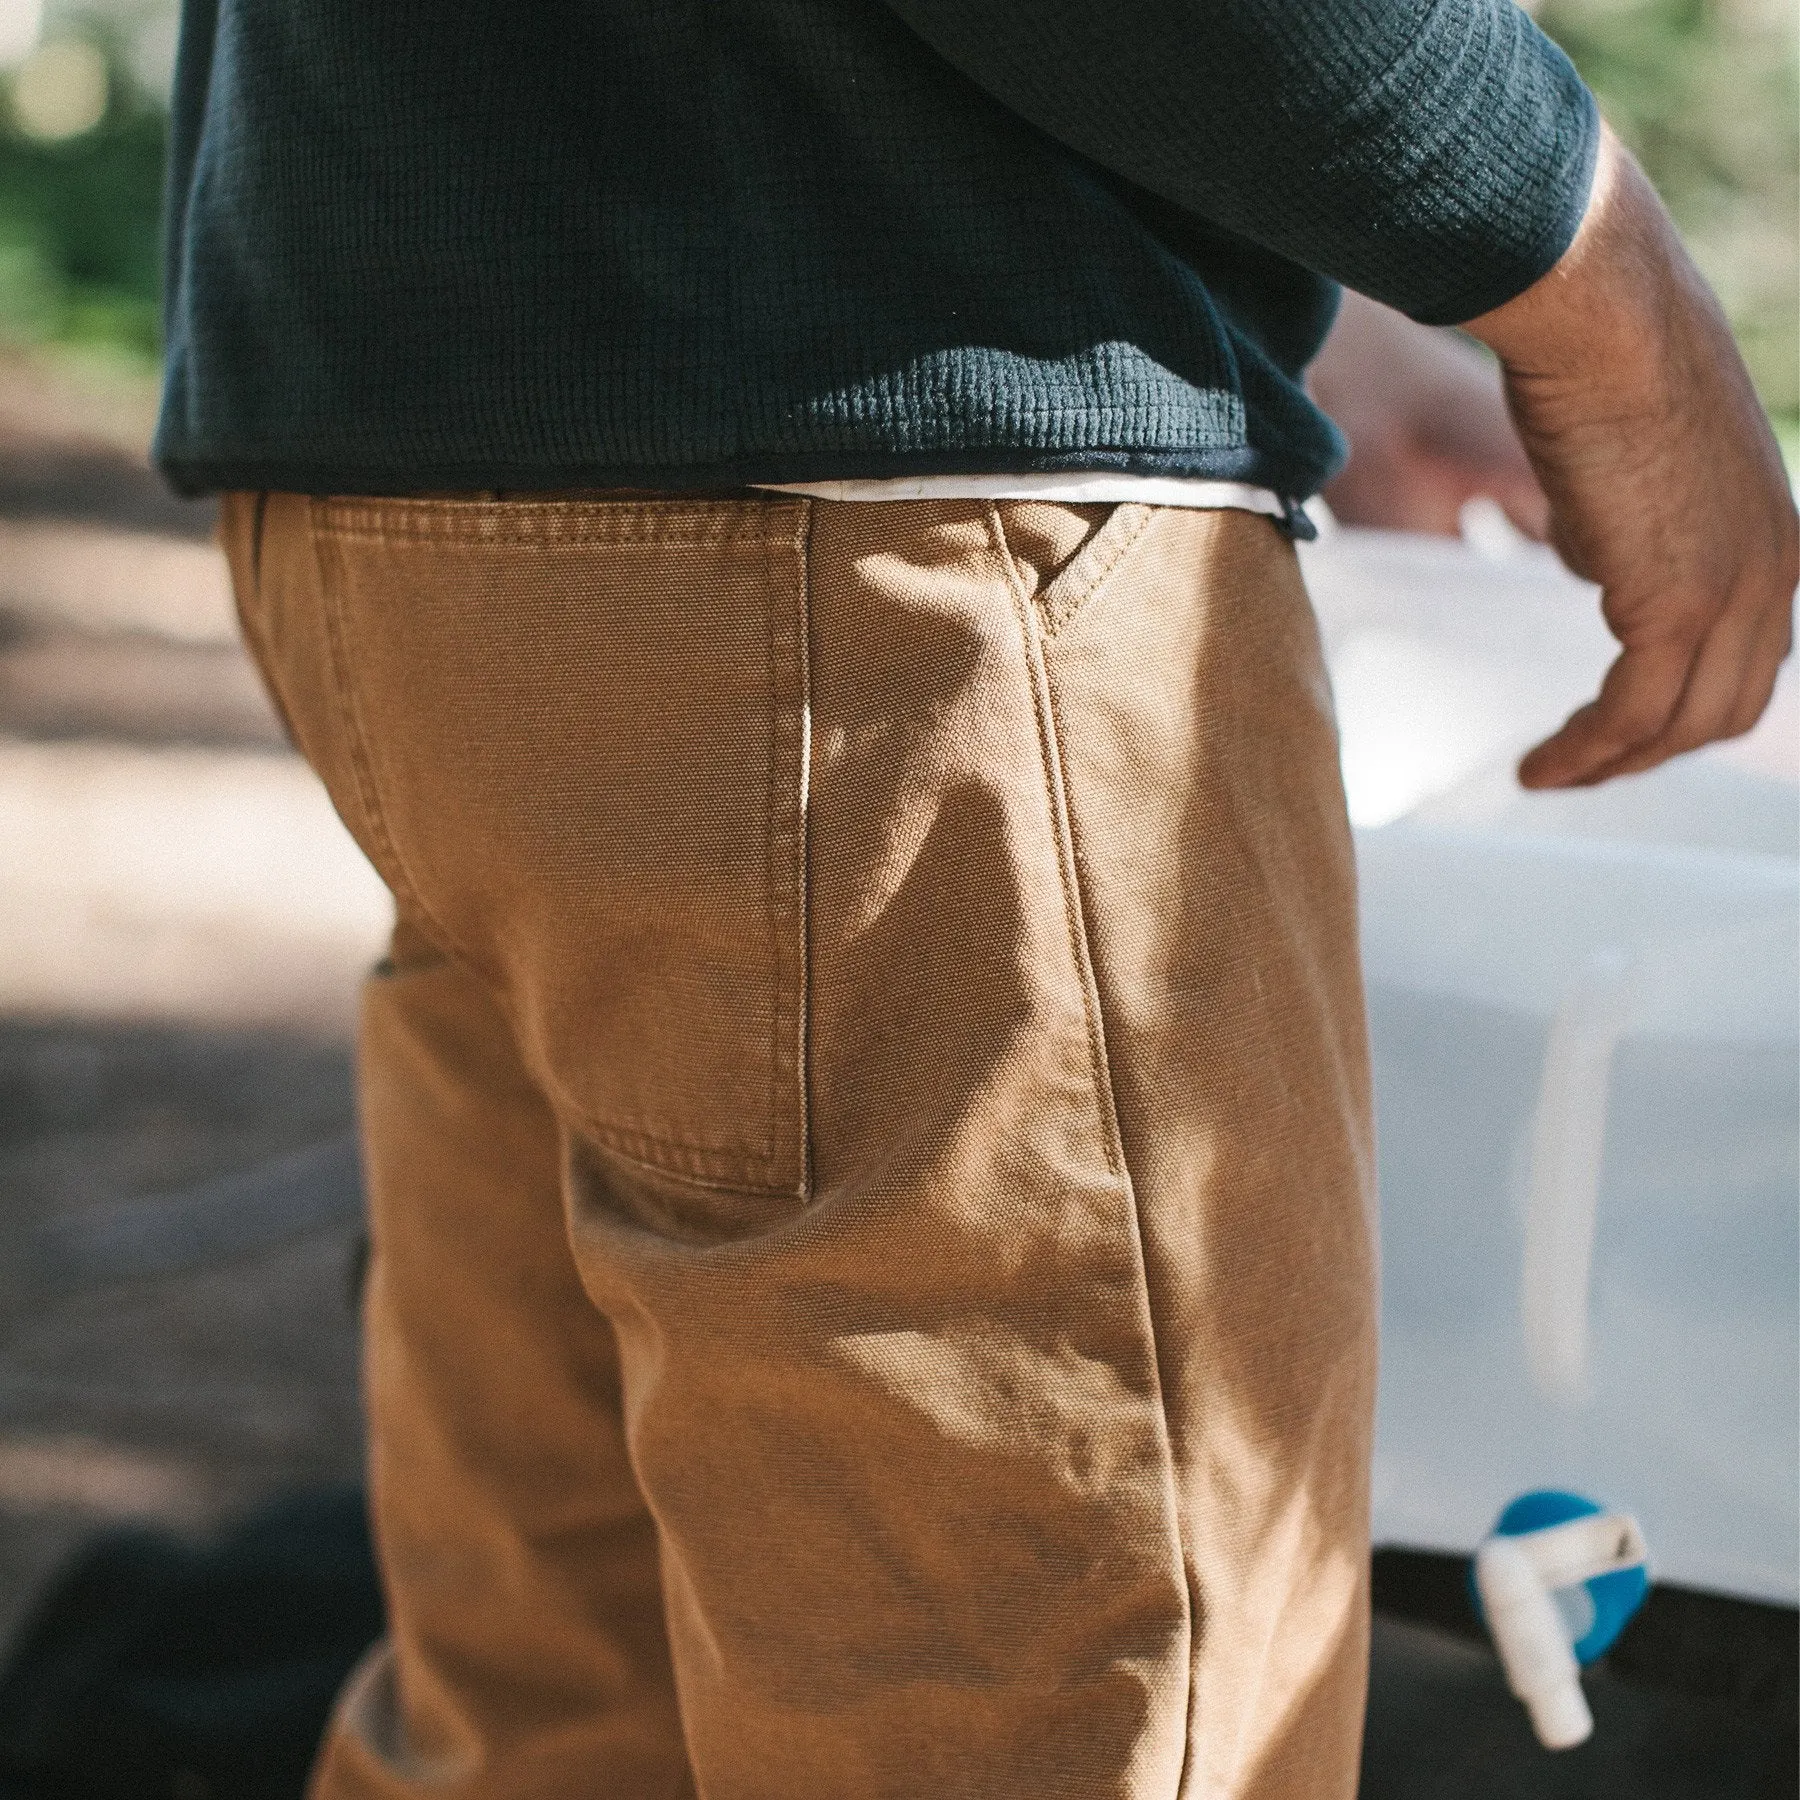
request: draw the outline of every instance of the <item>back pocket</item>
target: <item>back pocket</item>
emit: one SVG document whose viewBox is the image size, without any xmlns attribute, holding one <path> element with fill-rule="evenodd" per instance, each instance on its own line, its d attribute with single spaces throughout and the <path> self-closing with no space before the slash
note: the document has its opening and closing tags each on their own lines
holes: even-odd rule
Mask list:
<svg viewBox="0 0 1800 1800">
<path fill-rule="evenodd" d="M 339 801 L 383 874 L 444 945 L 488 975 L 502 995 L 527 1060 L 568 1124 L 616 1154 L 695 1182 L 796 1197 L 805 1193 L 804 978 L 805 503 L 331 500 L 311 505 L 314 566 L 342 709 L 356 794 Z"/>
</svg>

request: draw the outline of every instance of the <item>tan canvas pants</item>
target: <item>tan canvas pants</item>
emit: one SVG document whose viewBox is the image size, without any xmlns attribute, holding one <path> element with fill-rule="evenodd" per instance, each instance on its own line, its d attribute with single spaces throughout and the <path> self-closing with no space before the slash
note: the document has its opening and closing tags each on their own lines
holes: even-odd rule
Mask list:
<svg viewBox="0 0 1800 1800">
<path fill-rule="evenodd" d="M 362 1079 L 374 1250 L 366 1316 L 373 1496 L 392 1630 L 342 1701 L 315 1783 L 317 1800 L 663 1800 L 1224 1800 L 1352 1796 L 1365 1671 L 1367 1455 L 1373 1360 L 1368 1100 L 1351 859 L 1320 647 L 1289 545 L 1250 514 L 964 502 L 853 506 L 794 499 L 328 500 L 236 496 L 224 521 L 247 630 L 298 741 L 399 902 L 395 951 L 367 989 Z"/>
</svg>

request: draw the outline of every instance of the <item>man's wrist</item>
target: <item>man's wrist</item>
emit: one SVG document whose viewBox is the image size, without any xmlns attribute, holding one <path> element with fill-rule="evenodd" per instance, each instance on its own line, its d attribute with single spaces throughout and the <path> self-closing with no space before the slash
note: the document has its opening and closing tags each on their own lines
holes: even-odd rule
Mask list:
<svg viewBox="0 0 1800 1800">
<path fill-rule="evenodd" d="M 1694 302 L 1711 305 L 1654 190 L 1632 157 L 1604 127 L 1588 206 L 1575 237 L 1559 262 L 1532 286 L 1502 306 L 1465 323 L 1462 329 L 1494 350 L 1510 377 L 1517 379 L 1571 379 L 1597 387 L 1634 387 L 1652 382 L 1675 316 Z"/>
</svg>

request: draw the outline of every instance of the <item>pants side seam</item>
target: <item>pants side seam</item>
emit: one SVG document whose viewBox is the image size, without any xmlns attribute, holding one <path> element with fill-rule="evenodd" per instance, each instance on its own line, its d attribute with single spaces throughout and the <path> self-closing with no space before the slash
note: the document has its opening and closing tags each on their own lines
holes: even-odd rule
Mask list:
<svg viewBox="0 0 1800 1800">
<path fill-rule="evenodd" d="M 997 506 L 989 508 L 989 523 L 1005 572 L 1025 654 L 1032 709 L 1049 805 L 1072 954 L 1081 988 L 1088 1040 L 1108 1168 L 1123 1182 L 1131 1231 L 1131 1245 L 1145 1311 L 1145 1330 L 1150 1356 L 1149 1377 L 1157 1421 L 1157 1437 L 1162 1460 L 1168 1528 L 1180 1576 L 1187 1640 L 1183 1648 L 1182 1745 L 1180 1771 L 1173 1793 L 1178 1798 L 1186 1790 L 1192 1738 L 1191 1721 L 1195 1698 L 1193 1641 L 1198 1615 L 1181 1528 L 1172 1446 L 1154 1317 L 1150 1307 L 1147 1256 L 1136 1187 L 1126 1162 L 1096 976 L 1091 957 L 1081 893 L 1072 819 L 1060 753 L 1061 727 L 1026 582 L 1008 546 Z"/>
<path fill-rule="evenodd" d="M 1194 1648 L 1190 1638 L 1187 1704 L 1184 1713 L 1184 1740 L 1181 1778 L 1176 1790 L 1177 1797 L 1185 1793 L 1196 1722 L 1194 1710 L 1199 1697 L 1193 1675 Z M 1084 865 L 1074 808 L 1064 792 L 1064 824 L 1069 846 L 1070 878 L 1075 888 L 1079 907 Z M 1200 1598 L 1194 1583 L 1191 1563 L 1184 1544 L 1182 1548 L 1183 1584 L 1186 1591 L 1191 1633 L 1201 1618 Z M 1134 1217 L 1137 1203 L 1135 1182 L 1132 1177 L 1111 1085 L 1110 1063 L 1105 1063 L 1108 1098 L 1113 1107 L 1114 1130 L 1119 1131 L 1118 1155 L 1132 1193 Z M 1057 743 L 1066 737 L 1054 685 L 1046 665 L 1043 678 L 1046 703 Z M 1103 1046 L 1105 1009 L 1100 996 L 1098 976 L 1089 966 L 1089 977 L 1093 984 L 1093 999 Z M 1156 1355 L 1159 1402 L 1163 1390 L 1160 1351 L 1152 1324 L 1152 1348 Z M 1148 1291 L 1147 1259 L 1145 1269 L 1146 1295 Z M 1142 1228 L 1140 1220 L 1140 1256 L 1142 1252 Z M 1176 1532 L 1179 1537 L 1179 1512 Z"/>
<path fill-rule="evenodd" d="M 796 609 L 798 695 L 800 711 L 797 829 L 799 834 L 797 899 L 799 932 L 796 1036 L 800 1195 L 804 1203 L 811 1200 L 815 1184 L 812 1124 L 812 837 L 810 812 L 812 741 L 813 530 L 816 514 L 815 502 L 807 498 L 798 537 L 799 575 Z"/>
</svg>

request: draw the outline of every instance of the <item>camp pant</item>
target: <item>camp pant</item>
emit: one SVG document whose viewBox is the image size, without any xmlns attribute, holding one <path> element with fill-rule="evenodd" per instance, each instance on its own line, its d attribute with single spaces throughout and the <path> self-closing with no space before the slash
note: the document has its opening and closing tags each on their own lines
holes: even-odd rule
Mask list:
<svg viewBox="0 0 1800 1800">
<path fill-rule="evenodd" d="M 295 737 L 398 903 L 394 948 L 366 989 L 360 1077 L 374 1244 L 365 1312 L 373 1506 L 392 1629 L 345 1691 L 315 1779 L 315 1800 L 1077 1800 L 1347 1800 L 1354 1794 L 1367 1641 L 1367 1468 L 1374 1354 L 1368 1093 L 1351 856 L 1326 676 L 1292 549 L 1267 518 L 1236 512 L 965 502 L 844 505 L 780 496 L 334 499 L 233 495 L 223 521 L 248 637 Z"/>
</svg>

